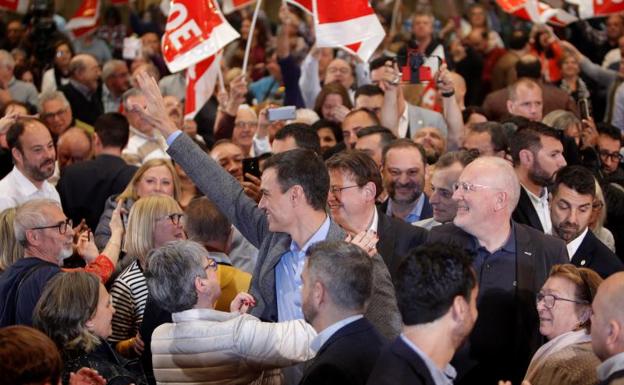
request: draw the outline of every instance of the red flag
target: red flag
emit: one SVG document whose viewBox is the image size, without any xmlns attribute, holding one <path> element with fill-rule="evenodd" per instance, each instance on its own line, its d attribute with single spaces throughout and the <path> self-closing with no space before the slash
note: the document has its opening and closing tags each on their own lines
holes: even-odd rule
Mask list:
<svg viewBox="0 0 624 385">
<path fill-rule="evenodd" d="M 28 11 L 29 0 L 0 0 L 0 9 L 24 14 Z"/>
<path fill-rule="evenodd" d="M 256 2 L 254 1 L 256 0 L 223 0 L 223 9 L 222 9 L 224 14 L 229 14 L 241 8 L 243 8 Z"/>
<path fill-rule="evenodd" d="M 312 0 L 286 0 L 286 3 L 291 4 L 305 11 L 309 14 L 312 15 L 313 13 L 313 9 Z"/>
<path fill-rule="evenodd" d="M 192 120 L 194 117 L 213 94 L 218 74 L 220 70 L 220 65 L 221 55 L 217 56 L 213 55 L 195 65 L 188 68 L 186 74 L 186 81 L 187 87 L 186 91 L 185 114 L 185 120 Z"/>
<path fill-rule="evenodd" d="M 367 61 L 384 38 L 385 32 L 374 11 L 367 0 L 334 1 L 330 0 L 313 0 L 315 27 L 318 47 L 343 47 L 360 57 L 363 61 Z"/>
<path fill-rule="evenodd" d="M 578 5 L 579 17 L 583 19 L 601 16 L 604 16 L 624 11 L 624 2 L 617 0 L 567 0 L 568 3 Z"/>
<path fill-rule="evenodd" d="M 497 4 L 506 12 L 523 19 L 542 24 L 548 23 L 558 26 L 565 26 L 578 20 L 576 17 L 558 8 L 551 8 L 548 4 L 540 2 L 536 0 L 496 0 Z"/>
<path fill-rule="evenodd" d="M 228 43 L 237 38 L 239 34 L 225 20 L 216 3 L 211 0 L 172 0 L 165 33 L 162 40 L 162 52 L 170 72 L 177 72 L 193 65 L 215 54 Z"/>
<path fill-rule="evenodd" d="M 100 0 L 83 0 L 83 2 L 66 25 L 67 30 L 71 31 L 72 35 L 77 38 L 94 29 L 98 23 L 100 7 Z"/>
</svg>

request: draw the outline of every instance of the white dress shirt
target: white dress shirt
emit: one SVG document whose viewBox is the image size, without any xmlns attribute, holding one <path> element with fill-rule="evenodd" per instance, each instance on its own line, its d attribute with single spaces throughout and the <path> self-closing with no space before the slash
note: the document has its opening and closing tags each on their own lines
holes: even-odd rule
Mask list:
<svg viewBox="0 0 624 385">
<path fill-rule="evenodd" d="M 548 200 L 548 192 L 544 187 L 542 190 L 541 197 L 534 194 L 526 188 L 522 186 L 529 198 L 535 209 L 545 234 L 551 234 L 552 228 L 552 224 L 550 216 L 550 212 Z"/>
<path fill-rule="evenodd" d="M 12 171 L 3 178 L 0 182 L 0 212 L 11 207 L 15 207 L 30 200 L 37 199 L 52 199 L 60 203 L 60 197 L 57 191 L 48 181 L 44 181 L 40 189 L 35 186 L 21 171 L 14 167 Z"/>
</svg>

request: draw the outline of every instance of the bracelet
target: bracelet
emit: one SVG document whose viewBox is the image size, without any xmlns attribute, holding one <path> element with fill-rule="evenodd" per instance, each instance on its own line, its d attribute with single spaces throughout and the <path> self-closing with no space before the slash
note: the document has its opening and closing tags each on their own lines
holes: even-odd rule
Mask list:
<svg viewBox="0 0 624 385">
<path fill-rule="evenodd" d="M 451 97 L 456 93 L 454 92 L 456 91 L 452 90 L 448 92 L 441 92 L 441 96 L 446 98 Z"/>
</svg>

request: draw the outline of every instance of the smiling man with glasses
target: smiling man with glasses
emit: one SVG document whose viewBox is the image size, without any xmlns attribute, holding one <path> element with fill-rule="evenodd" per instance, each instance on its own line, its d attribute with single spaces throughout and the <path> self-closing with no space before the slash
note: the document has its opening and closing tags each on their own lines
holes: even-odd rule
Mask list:
<svg viewBox="0 0 624 385">
<path fill-rule="evenodd" d="M 597 126 L 598 136 L 596 149 L 599 155 L 603 177 L 608 181 L 613 181 L 622 185 L 624 180 L 624 171 L 621 166 L 622 156 L 620 152 L 622 145 L 621 136 L 622 134 L 618 128 L 609 124 L 602 123 Z"/>
<path fill-rule="evenodd" d="M 429 237 L 430 242 L 454 243 L 470 251 L 475 257 L 473 262 L 480 288 L 477 300 L 479 316 L 468 346 L 456 354 L 455 363 L 461 378 L 464 374 L 470 383 L 494 383 L 501 379 L 510 379 L 517 384 L 526 370 L 529 357 L 539 347 L 540 341 L 537 332 L 537 316 L 534 301 L 553 264 L 570 262 L 563 242 L 529 227 L 512 221 L 511 216 L 519 199 L 520 185 L 512 167 L 507 160 L 496 157 L 480 157 L 465 167 L 454 186 L 453 200 L 457 202 L 457 213 L 453 222 L 433 228 Z M 477 365 L 469 364 L 474 359 Z"/>
</svg>

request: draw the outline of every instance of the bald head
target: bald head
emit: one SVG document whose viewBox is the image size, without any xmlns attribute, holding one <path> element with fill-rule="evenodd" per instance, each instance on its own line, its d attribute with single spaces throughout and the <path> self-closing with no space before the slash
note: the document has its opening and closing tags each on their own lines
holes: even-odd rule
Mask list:
<svg viewBox="0 0 624 385">
<path fill-rule="evenodd" d="M 520 184 L 516 174 L 511 164 L 507 161 L 499 157 L 489 156 L 484 156 L 478 158 L 467 166 L 466 169 L 472 167 L 482 172 L 482 175 L 490 181 L 490 186 L 498 188 L 504 191 L 508 196 L 508 207 L 509 213 L 512 213 L 518 203 L 520 195 Z"/>
<path fill-rule="evenodd" d="M 74 163 L 87 160 L 91 157 L 91 139 L 84 129 L 76 127 L 72 127 L 65 132 L 60 136 L 57 144 L 58 150 L 58 159 L 60 170 Z"/>
<path fill-rule="evenodd" d="M 71 78 L 87 87 L 93 93 L 98 87 L 101 71 L 99 64 L 93 56 L 88 54 L 79 54 L 72 58 L 69 65 L 69 73 Z"/>
<path fill-rule="evenodd" d="M 612 275 L 602 282 L 593 301 L 592 306 L 591 326 L 592 346 L 594 351 L 599 358 L 603 361 L 617 354 L 624 352 L 624 272 L 620 272 Z"/>
</svg>

